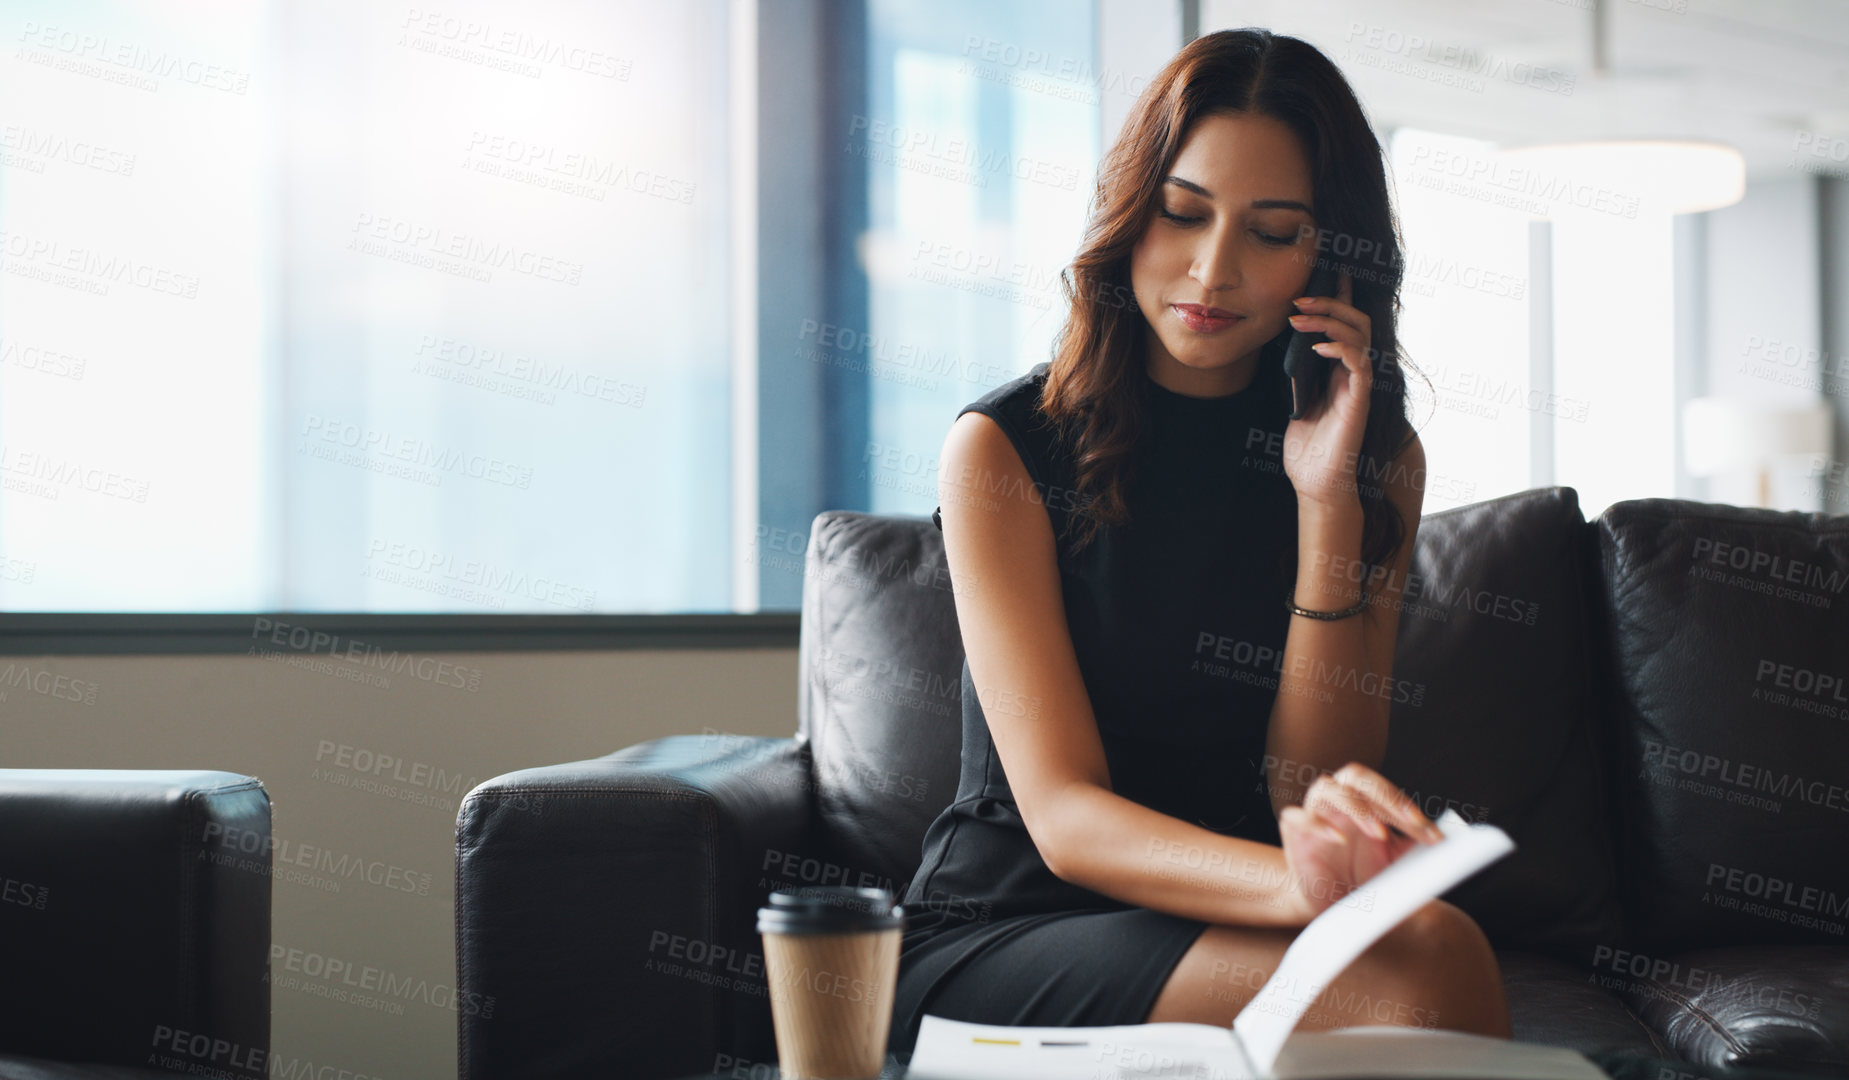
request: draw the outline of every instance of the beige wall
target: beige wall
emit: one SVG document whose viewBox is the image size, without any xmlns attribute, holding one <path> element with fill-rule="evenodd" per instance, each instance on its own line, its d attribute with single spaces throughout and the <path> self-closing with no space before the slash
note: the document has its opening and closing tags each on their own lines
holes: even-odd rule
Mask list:
<svg viewBox="0 0 1849 1080">
<path fill-rule="evenodd" d="M 456 1019 L 445 998 L 454 981 L 454 824 L 459 798 L 480 781 L 511 770 L 601 756 L 653 737 L 712 728 L 733 734 L 793 735 L 798 663 L 793 649 L 419 654 L 480 670 L 474 691 L 445 684 L 450 675 L 383 674 L 383 686 L 251 656 L 138 656 L 0 657 L 0 760 L 6 767 L 211 768 L 258 776 L 272 797 L 278 869 L 300 857 L 306 881 L 277 878 L 273 891 L 273 943 L 325 957 L 388 972 L 398 981 L 428 980 L 430 1000 L 400 1000 L 401 1015 L 309 994 L 305 985 L 339 985 L 302 977 L 303 987 L 272 989 L 273 1051 L 285 1064 L 296 1057 L 389 1080 L 456 1076 Z M 340 784 L 364 778 L 365 755 L 391 755 L 403 789 L 435 800 L 430 806 Z M 381 674 L 352 662 L 324 661 L 330 669 Z M 326 870 L 343 866 L 364 868 L 333 877 Z"/>
</svg>

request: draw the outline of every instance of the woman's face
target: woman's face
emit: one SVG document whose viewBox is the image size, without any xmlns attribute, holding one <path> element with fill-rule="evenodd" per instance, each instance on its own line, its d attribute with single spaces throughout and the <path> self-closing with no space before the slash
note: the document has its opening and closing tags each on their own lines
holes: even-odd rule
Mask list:
<svg viewBox="0 0 1849 1080">
<path fill-rule="evenodd" d="M 1255 115 L 1218 113 L 1202 117 L 1193 125 L 1157 195 L 1157 212 L 1131 254 L 1131 287 L 1148 325 L 1148 374 L 1160 385 L 1193 396 L 1221 396 L 1245 388 L 1253 374 L 1257 350 L 1285 329 L 1313 269 L 1315 246 L 1312 183 L 1308 158 L 1293 132 L 1278 120 Z M 1183 312 L 1192 304 L 1238 317 L 1203 320 Z"/>
</svg>

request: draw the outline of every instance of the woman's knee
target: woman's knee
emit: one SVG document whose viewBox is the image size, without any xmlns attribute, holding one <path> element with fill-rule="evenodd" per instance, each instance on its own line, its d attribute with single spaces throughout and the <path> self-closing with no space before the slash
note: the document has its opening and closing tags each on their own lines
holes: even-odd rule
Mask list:
<svg viewBox="0 0 1849 1080">
<path fill-rule="evenodd" d="M 1431 900 L 1415 911 L 1362 955 L 1355 965 L 1362 978 L 1415 1006 L 1425 1018 L 1421 1025 L 1496 1031 L 1507 1025 L 1499 964 L 1486 935 L 1471 916 L 1447 901 Z"/>
<path fill-rule="evenodd" d="M 1211 923 L 1200 934 L 1169 975 L 1145 1021 L 1150 1022 L 1173 1021 L 1226 1024 L 1250 1001 L 1271 973 L 1295 934 L 1282 930 Z"/>
<path fill-rule="evenodd" d="M 1302 1027 L 1312 1029 L 1372 1023 L 1453 1028 L 1505 1035 L 1507 1022 L 1498 967 L 1485 935 L 1470 916 L 1453 905 L 1436 899 L 1420 907 L 1381 938 L 1336 979 L 1319 1006 L 1307 1012 Z M 1150 1022 L 1170 1020 L 1226 1023 L 1257 994 L 1295 934 L 1291 932 L 1215 925 L 1200 936 L 1170 976 L 1148 1018 Z"/>
<path fill-rule="evenodd" d="M 1438 899 L 1428 901 L 1405 918 L 1364 953 L 1364 957 L 1398 966 L 1402 965 L 1425 966 L 1434 961 L 1464 961 L 1494 963 L 1494 954 L 1486 936 L 1471 916 L 1451 903 Z"/>
</svg>

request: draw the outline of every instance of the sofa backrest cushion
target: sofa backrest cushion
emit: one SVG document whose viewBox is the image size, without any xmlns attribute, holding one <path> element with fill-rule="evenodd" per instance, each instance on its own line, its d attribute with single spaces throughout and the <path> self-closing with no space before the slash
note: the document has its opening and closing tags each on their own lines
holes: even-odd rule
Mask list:
<svg viewBox="0 0 1849 1080">
<path fill-rule="evenodd" d="M 941 533 L 928 518 L 825 510 L 814 519 L 807 548 L 799 645 L 799 736 L 807 737 L 812 749 L 816 822 L 833 849 L 811 883 L 884 887 L 901 895 L 919 865 L 924 831 L 955 795 L 960 771 L 962 725 L 961 678 L 964 655 Z"/>
<path fill-rule="evenodd" d="M 1849 941 L 1849 651 L 1849 518 L 1651 498 L 1619 503 L 1600 516 L 1596 530 L 1612 633 L 1609 662 L 1617 686 L 1611 697 L 1622 897 L 1635 945 L 1658 953 L 1687 946 Z"/>
<path fill-rule="evenodd" d="M 1388 748 L 1382 771 L 1435 818 L 1449 806 L 1469 820 L 1493 823 L 1514 839 L 1516 850 L 1445 896 L 1473 916 L 1498 947 L 1526 948 L 1585 961 L 1598 944 L 1616 941 L 1620 926 L 1613 863 L 1602 793 L 1588 619 L 1591 539 L 1572 487 L 1536 489 L 1423 516 L 1401 599 Z"/>
</svg>

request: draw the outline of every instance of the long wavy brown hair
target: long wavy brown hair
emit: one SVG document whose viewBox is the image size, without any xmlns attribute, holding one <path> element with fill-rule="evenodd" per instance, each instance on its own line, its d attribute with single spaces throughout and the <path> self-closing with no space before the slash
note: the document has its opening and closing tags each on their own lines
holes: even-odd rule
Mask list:
<svg viewBox="0 0 1849 1080">
<path fill-rule="evenodd" d="M 1351 274 L 1354 306 L 1371 317 L 1373 389 L 1355 473 L 1364 519 L 1361 558 L 1370 567 L 1382 567 L 1404 538 L 1406 524 L 1378 481 L 1411 438 L 1396 325 L 1404 262 L 1398 227 L 1391 207 L 1383 151 L 1346 79 L 1321 51 L 1299 39 L 1249 27 L 1211 33 L 1192 41 L 1167 64 L 1139 97 L 1102 162 L 1080 251 L 1059 276 L 1070 314 L 1055 338 L 1041 407 L 1074 455 L 1079 512 L 1067 517 L 1068 533 L 1083 527 L 1074 546 L 1084 548 L 1107 523 L 1119 526 L 1130 519 L 1125 497 L 1144 420 L 1140 406 L 1148 326 L 1130 288 L 1131 251 L 1155 217 L 1161 186 L 1194 122 L 1209 113 L 1227 112 L 1259 114 L 1280 121 L 1295 132 L 1311 164 L 1319 260 L 1330 260 Z M 1289 328 L 1262 347 L 1259 363 L 1281 365 Z M 1294 575 L 1295 543 L 1285 562 Z"/>
</svg>

